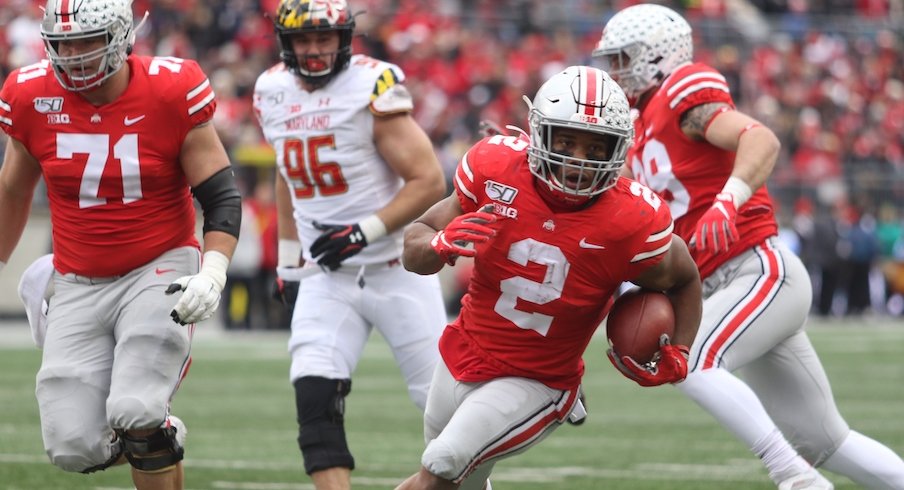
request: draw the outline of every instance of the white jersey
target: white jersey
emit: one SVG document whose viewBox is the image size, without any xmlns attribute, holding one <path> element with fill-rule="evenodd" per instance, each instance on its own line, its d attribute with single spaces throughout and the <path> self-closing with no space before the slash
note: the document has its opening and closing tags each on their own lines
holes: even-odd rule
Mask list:
<svg viewBox="0 0 904 490">
<path fill-rule="evenodd" d="M 313 226 L 314 221 L 325 224 L 353 224 L 381 209 L 394 197 L 403 185 L 403 181 L 380 156 L 373 139 L 374 115 L 411 111 L 413 107 L 410 98 L 402 85 L 404 73 L 395 65 L 361 55 L 354 55 L 348 66 L 326 85 L 312 92 L 303 89 L 297 77 L 281 63 L 260 75 L 255 86 L 254 107 L 265 137 L 276 153 L 278 170 L 289 184 L 296 223 L 305 261 L 312 261 L 309 246 L 322 233 Z M 360 253 L 344 261 L 345 266 L 384 263 L 400 257 L 402 248 L 402 231 L 398 230 L 365 247 Z"/>
</svg>

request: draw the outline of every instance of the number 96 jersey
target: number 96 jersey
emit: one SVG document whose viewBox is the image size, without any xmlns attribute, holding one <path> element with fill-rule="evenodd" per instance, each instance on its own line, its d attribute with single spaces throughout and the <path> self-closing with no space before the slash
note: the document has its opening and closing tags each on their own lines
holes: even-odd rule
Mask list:
<svg viewBox="0 0 904 490">
<path fill-rule="evenodd" d="M 326 85 L 310 92 L 303 89 L 297 77 L 282 64 L 276 65 L 258 78 L 254 94 L 254 109 L 265 137 L 276 153 L 278 169 L 289 186 L 299 238 L 303 244 L 310 245 L 322 232 L 312 225 L 313 221 L 330 224 L 349 224 L 357 222 L 385 206 L 401 189 L 403 181 L 381 157 L 374 142 L 374 116 L 411 111 L 413 107 L 411 98 L 403 84 L 404 74 L 397 66 L 362 55 L 354 55 L 348 66 Z M 384 263 L 401 256 L 402 234 L 400 230 L 367 246 L 358 254 L 342 262 L 347 265 Z M 305 261 L 312 261 L 308 247 L 303 247 Z"/>
<path fill-rule="evenodd" d="M 196 62 L 177 58 L 130 56 L 127 61 L 131 76 L 127 90 L 111 103 L 96 107 L 77 93 L 65 90 L 56 79 L 47 60 L 13 71 L 6 80 L 0 95 L 0 128 L 20 143 L 39 163 L 47 187 L 53 230 L 54 266 L 61 273 L 72 273 L 92 277 L 106 277 L 122 275 L 177 247 L 199 245 L 195 236 L 195 216 L 191 193 L 179 160 L 182 145 L 190 129 L 211 119 L 216 107 L 215 97 L 207 78 Z"/>
<path fill-rule="evenodd" d="M 453 181 L 463 211 L 473 212 L 490 203 L 500 218 L 496 236 L 484 244 L 477 244 L 474 268 L 459 317 L 446 329 L 439 346 L 450 372 L 460 381 L 476 382 L 502 376 L 523 376 L 537 379 L 555 389 L 574 389 L 583 373 L 582 354 L 611 305 L 613 294 L 622 282 L 633 279 L 649 267 L 660 262 L 671 244 L 672 221 L 668 208 L 651 190 L 632 180 L 622 178 L 589 206 L 572 212 L 558 212 L 549 207 L 535 188 L 537 182 L 529 170 L 526 151 L 529 143 L 523 138 L 498 135 L 479 141 L 462 158 Z"/>
</svg>

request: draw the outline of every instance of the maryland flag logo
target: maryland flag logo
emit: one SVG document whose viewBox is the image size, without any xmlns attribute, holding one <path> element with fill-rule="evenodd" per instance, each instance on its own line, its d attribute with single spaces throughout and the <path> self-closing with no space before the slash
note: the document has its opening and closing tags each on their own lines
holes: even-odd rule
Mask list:
<svg viewBox="0 0 904 490">
<path fill-rule="evenodd" d="M 387 68 L 387 69 L 383 71 L 376 81 L 373 91 L 370 97 L 371 102 L 372 102 L 400 81 L 392 69 Z"/>
<path fill-rule="evenodd" d="M 277 23 L 285 29 L 296 29 L 306 27 L 328 27 L 342 25 L 348 22 L 349 16 L 345 0 L 281 0 L 277 10 Z"/>
</svg>

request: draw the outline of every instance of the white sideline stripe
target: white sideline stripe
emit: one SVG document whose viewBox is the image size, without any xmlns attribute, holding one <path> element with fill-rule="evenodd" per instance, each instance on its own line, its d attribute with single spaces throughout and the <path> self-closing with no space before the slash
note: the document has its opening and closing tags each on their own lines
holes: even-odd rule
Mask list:
<svg viewBox="0 0 904 490">
<path fill-rule="evenodd" d="M 538 467 L 516 467 L 498 468 L 492 475 L 492 481 L 509 482 L 562 482 L 568 477 L 578 476 L 605 479 L 625 479 L 658 481 L 693 480 L 709 481 L 766 482 L 768 478 L 758 461 L 745 459 L 731 459 L 722 464 L 688 464 L 642 463 L 629 468 L 558 467 L 554 468 Z M 299 468 L 299 462 L 274 462 L 234 460 L 187 459 L 183 461 L 186 468 L 269 470 L 294 470 Z M 219 480 L 212 483 L 214 488 L 228 490 L 313 490 L 314 486 L 297 482 L 278 483 L 259 483 Z M 401 475 L 397 478 L 352 476 L 352 482 L 357 486 L 378 486 L 384 488 L 399 484 L 407 475 Z M 0 463 L 49 464 L 45 455 L 0 453 Z M 118 490 L 118 487 L 98 487 L 98 490 Z"/>
</svg>

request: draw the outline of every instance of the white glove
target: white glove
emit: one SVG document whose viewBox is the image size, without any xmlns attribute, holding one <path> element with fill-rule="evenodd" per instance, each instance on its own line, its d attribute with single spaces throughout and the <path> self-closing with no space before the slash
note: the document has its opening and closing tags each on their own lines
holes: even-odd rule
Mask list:
<svg viewBox="0 0 904 490">
<path fill-rule="evenodd" d="M 202 265 L 198 274 L 178 278 L 166 289 L 166 294 L 172 294 L 178 291 L 184 292 L 170 313 L 173 321 L 182 325 L 199 322 L 210 318 L 218 307 L 221 294 L 225 284 L 229 259 L 222 253 L 215 251 L 206 251 L 203 257 Z"/>
</svg>

